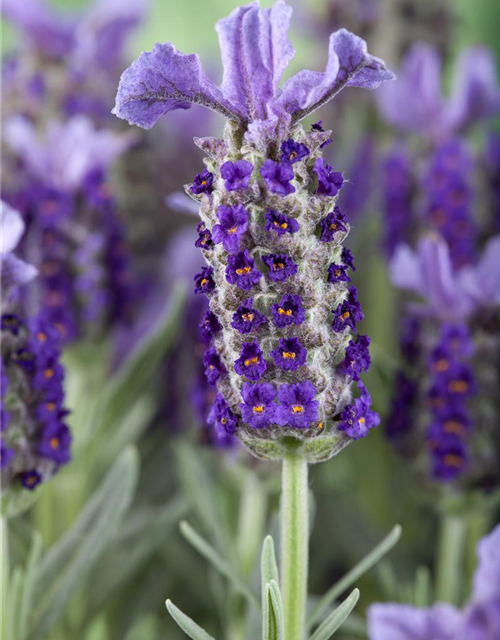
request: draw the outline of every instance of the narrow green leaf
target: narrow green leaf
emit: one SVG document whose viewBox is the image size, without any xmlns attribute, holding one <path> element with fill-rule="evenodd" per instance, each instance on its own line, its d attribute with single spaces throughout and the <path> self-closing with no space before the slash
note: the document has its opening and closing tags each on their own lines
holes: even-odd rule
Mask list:
<svg viewBox="0 0 500 640">
<path fill-rule="evenodd" d="M 254 569 L 259 552 L 262 538 L 265 519 L 267 498 L 261 482 L 253 471 L 246 471 L 244 479 L 242 495 L 240 501 L 239 517 L 236 549 L 238 562 L 241 573 L 246 577 L 250 575 Z"/>
<path fill-rule="evenodd" d="M 64 613 L 66 605 L 77 588 L 81 585 L 111 539 L 123 515 L 130 505 L 138 476 L 138 456 L 134 449 L 126 449 L 117 461 L 102 484 L 86 506 L 73 528 L 51 549 L 41 561 L 34 598 L 37 606 L 31 619 L 29 639 L 36 640 L 46 637 L 50 629 Z"/>
<path fill-rule="evenodd" d="M 260 604 L 258 596 L 254 592 L 228 562 L 184 520 L 179 527 L 183 535 L 202 556 L 206 558 L 212 565 L 216 569 L 231 582 L 237 591 L 247 598 L 250 603 L 260 609 Z"/>
<path fill-rule="evenodd" d="M 322 623 L 311 637 L 310 640 L 328 640 L 338 629 L 349 615 L 356 604 L 359 598 L 360 593 L 358 589 L 354 589 L 347 599 L 328 616 L 326 620 Z"/>
<path fill-rule="evenodd" d="M 29 554 L 24 575 L 24 581 L 19 608 L 19 638 L 24 638 L 28 630 L 28 623 L 33 604 L 32 600 L 38 569 L 43 547 L 41 536 L 35 532 Z"/>
<path fill-rule="evenodd" d="M 19 635 L 19 613 L 22 596 L 23 582 L 23 575 L 22 571 L 19 567 L 14 569 L 8 587 L 9 591 L 8 598 L 8 607 L 4 613 L 7 617 L 7 636 L 6 640 L 23 640 Z"/>
<path fill-rule="evenodd" d="M 415 606 L 423 608 L 429 606 L 432 602 L 432 580 L 430 571 L 428 567 L 422 565 L 417 568 L 415 579 L 414 596 L 414 602 Z"/>
<path fill-rule="evenodd" d="M 280 590 L 276 580 L 271 580 L 269 586 L 270 606 L 272 607 L 275 629 L 275 640 L 284 640 L 285 636 L 284 627 L 284 619 L 283 604 Z"/>
<path fill-rule="evenodd" d="M 272 536 L 268 535 L 264 540 L 262 548 L 261 561 L 261 590 L 263 600 L 264 602 L 266 586 L 272 580 L 279 584 L 279 576 L 278 567 L 275 554 L 274 543 Z"/>
<path fill-rule="evenodd" d="M 213 640 L 215 639 L 179 609 L 168 599 L 166 603 L 167 610 L 178 625 L 192 640 Z"/>
<path fill-rule="evenodd" d="M 396 545 L 401 535 L 401 527 L 396 524 L 389 534 L 366 556 L 335 584 L 328 591 L 320 600 L 311 614 L 307 624 L 308 631 L 320 620 L 326 611 L 337 598 L 357 580 L 368 571 L 385 555 Z"/>
</svg>

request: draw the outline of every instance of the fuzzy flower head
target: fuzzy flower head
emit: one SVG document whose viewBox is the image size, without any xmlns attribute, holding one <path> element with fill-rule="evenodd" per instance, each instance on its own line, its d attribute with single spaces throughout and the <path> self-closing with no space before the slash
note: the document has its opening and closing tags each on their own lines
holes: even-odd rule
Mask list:
<svg viewBox="0 0 500 640">
<path fill-rule="evenodd" d="M 186 192 L 199 204 L 203 225 L 199 241 L 213 242 L 212 248 L 201 247 L 209 266 L 196 277 L 196 290 L 208 293 L 211 312 L 217 317 L 221 331 L 210 331 L 209 363 L 217 356 L 224 367 L 215 384 L 236 423 L 235 434 L 257 457 L 280 460 L 293 440 L 311 463 L 330 458 L 378 422 L 370 408 L 366 388 L 359 399 L 351 401 L 351 384 L 369 367 L 368 338 L 355 339 L 356 324 L 363 316 L 349 270 L 354 270 L 352 254 L 341 245 L 349 231 L 349 222 L 335 203 L 344 177 L 323 160 L 323 149 L 330 141 L 330 133 L 318 125 L 306 132 L 299 122 L 347 87 L 375 88 L 394 77 L 379 59 L 369 55 L 365 42 L 343 28 L 330 36 L 327 65 L 324 72 L 301 71 L 280 86 L 280 79 L 294 53 L 288 37 L 291 8 L 280 0 L 271 8 L 260 9 L 257 2 L 238 8 L 217 24 L 224 68 L 223 83 L 218 87 L 204 75 L 198 55 L 183 55 L 171 44 L 156 45 L 152 52 L 142 54 L 122 76 L 114 110 L 117 116 L 149 129 L 163 113 L 200 104 L 222 114 L 228 119 L 223 139 L 196 137 L 195 142 L 206 154 L 204 179 L 211 175 L 209 189 L 195 192 L 190 184 Z M 356 412 L 356 428 L 342 428 L 344 412 L 352 406 Z M 213 421 L 223 413 L 220 396 L 214 404 Z"/>
</svg>

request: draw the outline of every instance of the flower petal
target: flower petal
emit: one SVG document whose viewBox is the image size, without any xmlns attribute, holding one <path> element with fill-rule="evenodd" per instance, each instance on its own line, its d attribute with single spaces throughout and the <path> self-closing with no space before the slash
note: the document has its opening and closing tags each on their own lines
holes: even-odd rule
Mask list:
<svg viewBox="0 0 500 640">
<path fill-rule="evenodd" d="M 156 44 L 151 52 L 145 52 L 122 74 L 113 113 L 119 117 L 149 130 L 161 116 L 171 110 L 188 108 L 193 104 L 198 104 L 219 112 L 230 119 L 243 120 L 244 116 L 240 109 L 226 100 L 219 89 L 207 77 L 202 69 L 198 54 L 182 54 L 170 43 Z"/>
<path fill-rule="evenodd" d="M 324 73 L 306 70 L 300 72 L 288 80 L 284 85 L 282 96 L 277 100 L 276 104 L 290 114 L 294 115 L 294 120 L 298 121 L 317 109 L 331 99 L 345 87 L 349 86 L 374 89 L 384 82 L 395 78 L 394 74 L 386 69 L 383 61 L 368 54 L 366 42 L 345 29 L 341 29 L 330 35 L 328 62 Z"/>
<path fill-rule="evenodd" d="M 500 525 L 498 525 L 490 534 L 481 539 L 477 547 L 478 561 L 478 566 L 475 573 L 473 587 L 473 599 L 482 601 L 495 598 L 500 600 Z"/>
<path fill-rule="evenodd" d="M 260 9 L 258 2 L 235 9 L 228 17 L 219 21 L 215 26 L 218 33 L 224 70 L 224 75 L 221 89 L 224 96 L 234 104 L 243 105 L 246 117 L 250 120 L 266 118 L 268 104 L 278 92 L 278 85 L 283 72 L 294 55 L 294 50 L 288 38 L 289 27 L 292 9 L 280 0 L 270 9 Z"/>
<path fill-rule="evenodd" d="M 500 235 L 490 239 L 484 250 L 482 257 L 475 267 L 466 267 L 461 270 L 458 277 L 461 286 L 469 295 L 480 303 L 486 306 L 496 305 L 500 304 Z"/>
<path fill-rule="evenodd" d="M 0 215 L 1 241 L 0 254 L 6 254 L 12 252 L 17 246 L 24 232 L 25 226 L 24 222 L 19 212 L 14 209 L 4 201 L 1 201 Z"/>
<path fill-rule="evenodd" d="M 427 609 L 423 609 L 408 605 L 391 604 L 376 604 L 371 606 L 368 611 L 368 633 L 371 640 L 452 640 L 457 637 L 455 633 L 461 630 L 462 616 L 460 612 L 450 605 L 446 604 L 439 604 Z"/>
<path fill-rule="evenodd" d="M 18 287 L 28 283 L 37 275 L 38 272 L 35 266 L 29 264 L 18 258 L 13 253 L 2 254 L 0 263 L 1 271 L 1 279 L 2 301 L 8 299 L 13 291 Z"/>
<path fill-rule="evenodd" d="M 500 86 L 497 80 L 497 72 L 494 58 L 490 51 L 484 48 L 477 47 L 464 51 L 460 57 L 456 67 L 455 78 L 455 89 L 448 106 L 448 118 L 452 129 L 456 131 L 469 127 L 482 119 L 493 117 L 500 112 Z"/>
</svg>

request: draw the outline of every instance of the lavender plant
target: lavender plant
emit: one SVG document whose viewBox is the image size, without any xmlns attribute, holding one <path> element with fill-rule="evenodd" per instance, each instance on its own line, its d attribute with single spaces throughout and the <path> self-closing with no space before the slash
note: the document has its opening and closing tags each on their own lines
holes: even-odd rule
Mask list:
<svg viewBox="0 0 500 640">
<path fill-rule="evenodd" d="M 195 278 L 195 292 L 209 296 L 210 310 L 206 327 L 214 342 L 204 355 L 208 382 L 216 383 L 219 392 L 214 404 L 214 417 L 220 428 L 235 434 L 258 458 L 283 460 L 282 571 L 283 606 L 274 571 L 266 577 L 264 592 L 265 624 L 274 619 L 275 629 L 264 637 L 282 637 L 284 627 L 289 640 L 304 638 L 308 552 L 307 463 L 330 459 L 352 440 L 364 437 L 379 419 L 371 409 L 371 398 L 359 375 L 369 367 L 368 337 L 356 335 L 356 324 L 364 317 L 348 270 L 354 268 L 352 254 L 341 246 L 350 226 L 334 201 L 343 183 L 343 175 L 323 160 L 322 149 L 331 134 L 314 127 L 309 133 L 298 123 L 348 86 L 373 89 L 394 77 L 379 59 L 368 54 L 364 41 L 343 29 L 331 35 L 326 72 L 301 71 L 279 88 L 279 81 L 294 52 L 287 38 L 291 9 L 279 1 L 270 9 L 259 9 L 257 2 L 237 9 L 217 25 L 224 67 L 223 83 L 219 88 L 204 75 L 198 55 L 183 55 L 171 44 L 156 45 L 151 53 L 143 53 L 121 77 L 114 113 L 132 123 L 148 129 L 166 112 L 199 104 L 225 115 L 228 121 L 223 140 L 208 138 L 194 140 L 207 154 L 206 167 L 186 189 L 200 204 L 199 244 L 208 263 Z M 328 619 L 320 637 L 329 637 L 357 600 L 354 594 L 343 611 Z M 207 637 L 199 628 L 169 604 L 171 613 L 190 637 Z M 360 396 L 353 401 L 350 387 L 355 380 Z"/>
<path fill-rule="evenodd" d="M 49 478 L 70 460 L 71 435 L 65 420 L 68 412 L 64 406 L 64 369 L 60 362 L 59 335 L 47 319 L 44 311 L 28 318 L 21 316 L 17 308 L 18 288 L 32 280 L 37 274 L 36 268 L 22 261 L 13 253 L 24 232 L 24 224 L 19 213 L 2 201 L 1 210 L 2 244 L 1 265 L 2 293 L 1 336 L 1 453 L 0 462 L 2 493 L 2 513 L 9 514 L 21 509 L 27 502 L 26 493 L 31 492 L 42 482 Z"/>
</svg>

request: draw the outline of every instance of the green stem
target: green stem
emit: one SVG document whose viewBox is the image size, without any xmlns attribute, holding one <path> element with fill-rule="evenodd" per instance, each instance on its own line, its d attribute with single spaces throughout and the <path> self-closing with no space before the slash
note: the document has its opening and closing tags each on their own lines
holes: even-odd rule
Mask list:
<svg viewBox="0 0 500 640">
<path fill-rule="evenodd" d="M 9 626 L 7 621 L 9 614 L 7 603 L 7 597 L 9 581 L 9 535 L 7 518 L 0 516 L 0 622 L 0 638 L 7 638 L 7 633 Z"/>
<path fill-rule="evenodd" d="M 285 634 L 286 640 L 304 640 L 307 595 L 308 553 L 309 523 L 308 500 L 308 470 L 307 461 L 297 452 L 292 451 L 286 455 L 283 461 L 281 519 L 281 576 L 284 610 Z"/>
<path fill-rule="evenodd" d="M 458 514 L 443 513 L 441 516 L 438 552 L 436 586 L 436 600 L 460 605 L 461 586 L 464 570 L 464 556 L 466 536 L 466 521 L 464 517 Z"/>
</svg>

